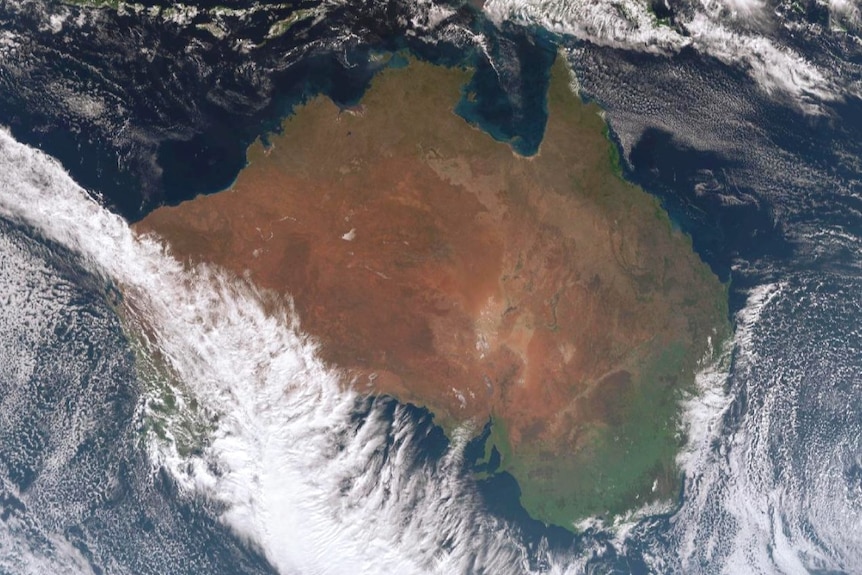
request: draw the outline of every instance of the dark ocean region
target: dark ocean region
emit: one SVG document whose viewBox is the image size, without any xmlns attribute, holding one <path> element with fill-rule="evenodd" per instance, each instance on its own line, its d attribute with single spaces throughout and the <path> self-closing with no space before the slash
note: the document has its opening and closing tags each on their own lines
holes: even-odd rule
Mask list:
<svg viewBox="0 0 862 575">
<path fill-rule="evenodd" d="M 775 198 L 764 197 L 763 190 L 782 185 L 778 181 L 766 183 L 759 178 L 752 182 L 737 175 L 745 169 L 738 159 L 724 157 L 716 153 L 697 150 L 683 145 L 668 132 L 653 128 L 645 131 L 632 148 L 625 167 L 625 176 L 659 198 L 671 217 L 692 237 L 696 251 L 722 280 L 732 284 L 730 307 L 732 314 L 744 306 L 746 289 L 775 276 L 768 272 L 764 275 L 733 274 L 732 268 L 735 261 L 770 262 L 773 267 L 787 266 L 793 269 L 820 269 L 824 271 L 837 271 L 848 266 L 858 272 L 858 255 L 844 248 L 833 254 L 823 253 L 814 263 L 799 255 L 808 248 L 794 239 L 796 227 L 838 226 L 856 237 L 862 237 L 862 201 L 858 194 L 817 188 L 817 181 L 807 182 L 811 188 L 783 192 L 800 204 L 790 211 L 787 204 L 775 204 Z M 782 149 L 797 157 L 803 157 L 848 186 L 845 192 L 858 187 L 858 171 L 836 156 L 843 146 L 839 142 L 858 148 L 853 133 L 862 133 L 862 101 L 852 100 L 835 106 L 834 116 L 813 118 L 779 106 L 766 110 L 767 118 L 763 125 L 774 127 L 775 133 L 770 136 L 781 142 Z M 707 192 L 729 190 L 736 196 L 746 196 L 757 201 L 729 203 L 721 195 Z M 765 177 L 780 181 L 781 173 Z M 845 120 L 839 125 L 834 124 L 836 116 Z"/>
<path fill-rule="evenodd" d="M 858 134 L 862 132 L 862 101 L 855 97 L 823 104 L 823 114 L 809 114 L 752 86 L 742 70 L 730 68 L 713 59 L 685 49 L 671 60 L 647 54 L 603 50 L 581 43 L 572 43 L 575 69 L 585 98 L 596 100 L 607 112 L 611 129 L 635 130 L 626 139 L 630 149 L 623 151 L 625 177 L 659 198 L 674 222 L 692 237 L 696 251 L 723 281 L 742 279 L 730 273 L 734 261 L 786 260 L 794 266 L 800 264 L 790 228 L 797 224 L 810 225 L 821 218 L 828 225 L 839 225 L 859 235 L 862 203 L 852 190 L 858 188 L 860 168 L 857 153 L 862 147 Z M 682 139 L 695 134 L 675 133 L 663 127 L 662 115 L 673 109 L 690 110 L 703 91 L 699 79 L 712 78 L 714 96 L 704 104 L 705 113 L 691 115 L 692 132 L 698 130 L 704 142 L 720 142 L 721 146 L 697 148 Z M 735 110 L 709 109 L 712 101 L 718 102 L 732 89 L 753 108 L 742 120 L 748 123 L 747 132 L 734 117 Z M 798 161 L 796 172 L 782 169 L 784 162 L 774 161 L 774 170 L 752 170 L 761 156 L 778 153 Z M 639 69 L 645 81 L 641 85 L 626 83 L 627 93 L 612 73 L 601 72 L 624 66 Z M 655 82 L 682 70 L 691 71 L 675 84 Z M 822 181 L 810 180 L 816 172 L 826 176 Z M 661 87 L 648 100 L 652 85 Z M 726 134 L 733 131 L 732 147 Z M 836 262 L 856 259 L 837 257 Z M 620 146 L 620 138 L 614 134 L 614 141 Z M 741 306 L 731 305 L 732 313 Z M 641 115 L 637 123 L 631 117 Z"/>
</svg>

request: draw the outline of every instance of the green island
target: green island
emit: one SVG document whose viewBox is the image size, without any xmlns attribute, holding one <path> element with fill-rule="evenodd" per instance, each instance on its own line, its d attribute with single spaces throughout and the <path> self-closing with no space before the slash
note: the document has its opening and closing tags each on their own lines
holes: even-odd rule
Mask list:
<svg viewBox="0 0 862 575">
<path fill-rule="evenodd" d="M 570 89 L 569 71 L 563 57 L 554 64 L 547 99 L 548 121 L 538 154 L 526 158 L 453 113 L 472 72 L 399 57 L 399 64 L 380 71 L 358 106 L 343 110 L 323 96 L 310 99 L 283 122 L 283 131 L 249 147 L 247 166 L 230 189 L 153 212 L 137 225 L 139 232 L 161 234 L 181 260 L 213 262 L 293 299 L 303 330 L 319 341 L 322 358 L 343 373 L 344 385 L 427 407 L 447 432 L 466 427 L 476 434 L 491 420 L 486 459 L 496 447 L 502 471 L 510 472 L 520 484 L 523 505 L 534 518 L 568 528 L 590 516 L 612 517 L 653 502 L 674 500 L 681 477 L 674 461 L 681 444 L 680 399 L 694 391 L 695 375 L 730 333 L 726 289 L 694 252 L 690 238 L 673 226 L 657 199 L 619 177 L 618 159 L 597 105 L 583 103 Z"/>
</svg>

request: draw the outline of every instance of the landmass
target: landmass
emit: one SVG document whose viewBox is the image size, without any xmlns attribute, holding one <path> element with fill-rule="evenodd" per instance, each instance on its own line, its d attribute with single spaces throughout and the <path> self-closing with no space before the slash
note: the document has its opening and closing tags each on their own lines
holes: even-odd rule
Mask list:
<svg viewBox="0 0 862 575">
<path fill-rule="evenodd" d="M 526 158 L 453 113 L 471 72 L 415 61 L 380 72 L 357 107 L 343 109 L 322 95 L 308 101 L 283 122 L 283 131 L 249 147 L 248 164 L 230 189 L 153 212 L 136 225 L 140 233 L 155 232 L 167 240 L 174 255 L 188 262 L 213 262 L 292 298 L 303 330 L 318 340 L 323 359 L 343 372 L 345 385 L 429 408 L 446 431 L 469 424 L 478 434 L 487 421 L 493 422 L 487 449 L 502 455 L 501 467 L 519 480 L 524 508 L 537 519 L 570 528 L 585 516 L 620 513 L 653 500 L 673 498 L 680 482 L 674 459 L 681 442 L 678 423 L 680 394 L 692 389 L 695 373 L 729 331 L 726 288 L 697 256 L 688 237 L 674 227 L 656 199 L 614 173 L 612 147 L 598 106 L 584 103 L 572 92 L 566 63 L 559 57 L 552 71 L 547 101 L 548 122 L 538 154 Z"/>
</svg>

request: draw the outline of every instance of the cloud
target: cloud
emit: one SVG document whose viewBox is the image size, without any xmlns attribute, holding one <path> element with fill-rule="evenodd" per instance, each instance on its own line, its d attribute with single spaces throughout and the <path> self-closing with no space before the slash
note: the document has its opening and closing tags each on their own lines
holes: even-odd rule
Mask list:
<svg viewBox="0 0 862 575">
<path fill-rule="evenodd" d="M 498 23 L 506 20 L 535 24 L 557 33 L 572 36 L 598 45 L 630 50 L 671 55 L 688 47 L 743 70 L 767 93 L 791 98 L 802 110 L 816 113 L 823 102 L 843 99 L 846 91 L 829 72 L 768 35 L 768 13 L 761 0 L 703 0 L 686 13 L 678 13 L 673 26 L 659 21 L 644 2 L 636 0 L 488 0 L 484 9 L 491 20 Z M 855 9 L 848 0 L 829 0 L 843 10 Z"/>
</svg>

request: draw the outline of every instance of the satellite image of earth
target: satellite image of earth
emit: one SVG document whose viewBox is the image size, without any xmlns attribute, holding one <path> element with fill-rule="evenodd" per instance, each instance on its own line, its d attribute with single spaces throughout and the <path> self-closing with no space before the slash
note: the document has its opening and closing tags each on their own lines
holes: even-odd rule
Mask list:
<svg viewBox="0 0 862 575">
<path fill-rule="evenodd" d="M 199 0 L 0 0 L 0 575 L 635 574 L 862 574 L 862 6 L 855 0 Z"/>
</svg>

